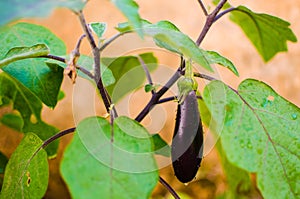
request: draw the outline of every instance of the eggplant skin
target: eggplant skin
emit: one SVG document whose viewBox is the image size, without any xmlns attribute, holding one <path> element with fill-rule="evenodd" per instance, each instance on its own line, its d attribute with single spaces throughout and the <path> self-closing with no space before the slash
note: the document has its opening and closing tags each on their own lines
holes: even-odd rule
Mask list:
<svg viewBox="0 0 300 199">
<path fill-rule="evenodd" d="M 194 179 L 200 165 L 202 159 L 203 153 L 203 132 L 201 120 L 198 108 L 198 105 L 195 91 L 190 91 L 184 100 L 182 104 L 178 104 L 178 108 L 176 118 L 176 123 L 173 136 L 171 150 L 172 164 L 175 175 L 181 183 L 187 183 Z"/>
</svg>

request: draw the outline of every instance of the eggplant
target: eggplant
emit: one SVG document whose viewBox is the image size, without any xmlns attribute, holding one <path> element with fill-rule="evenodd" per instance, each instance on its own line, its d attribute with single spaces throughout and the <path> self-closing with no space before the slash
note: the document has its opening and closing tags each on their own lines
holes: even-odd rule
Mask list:
<svg viewBox="0 0 300 199">
<path fill-rule="evenodd" d="M 171 153 L 172 163 L 173 169 L 178 180 L 184 183 L 189 182 L 194 179 L 200 165 L 203 155 L 203 131 L 202 124 L 199 112 L 196 94 L 194 90 L 188 92 L 184 99 L 182 103 L 178 103 L 178 108 L 176 118 L 176 123 L 173 136 L 171 147 Z"/>
</svg>

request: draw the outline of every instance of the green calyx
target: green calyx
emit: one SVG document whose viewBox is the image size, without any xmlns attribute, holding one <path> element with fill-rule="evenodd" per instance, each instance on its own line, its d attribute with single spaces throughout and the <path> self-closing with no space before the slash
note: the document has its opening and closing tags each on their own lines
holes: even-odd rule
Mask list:
<svg viewBox="0 0 300 199">
<path fill-rule="evenodd" d="M 192 78 L 186 77 L 182 77 L 182 78 L 178 80 L 177 84 L 179 91 L 178 99 L 178 103 L 182 103 L 189 92 L 197 90 L 197 86 L 198 86 L 197 82 Z"/>
<path fill-rule="evenodd" d="M 194 90 L 195 92 L 197 89 L 198 85 L 193 76 L 193 67 L 190 60 L 186 60 L 185 76 L 179 79 L 177 83 L 178 89 L 179 89 L 178 102 L 180 105 L 185 99 L 185 98 L 188 94 L 190 92 Z"/>
</svg>

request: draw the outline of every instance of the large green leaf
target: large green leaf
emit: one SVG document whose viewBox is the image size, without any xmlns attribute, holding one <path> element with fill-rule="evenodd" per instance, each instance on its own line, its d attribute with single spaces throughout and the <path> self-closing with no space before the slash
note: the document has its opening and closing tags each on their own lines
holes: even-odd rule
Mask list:
<svg viewBox="0 0 300 199">
<path fill-rule="evenodd" d="M 44 62 L 45 59 L 40 58 L 38 59 L 27 59 L 14 62 L 2 68 L 6 72 L 18 80 L 40 98 L 43 103 L 50 107 L 55 107 L 63 76 L 63 69 L 52 64 L 48 65 Z M 0 30 L 0 37 L 2 41 L 0 49 L 0 60 L 5 59 L 6 52 L 17 47 L 33 46 L 37 44 L 44 44 L 48 46 L 51 53 L 57 55 L 66 54 L 66 48 L 63 42 L 47 29 L 41 26 L 25 23 L 19 23 L 12 26 L 7 26 L 1 29 Z"/>
<path fill-rule="evenodd" d="M 17 47 L 10 49 L 6 55 L 5 55 L 4 59 L 0 61 L 0 67 L 7 65 L 12 62 L 24 59 L 31 58 L 48 55 L 50 51 L 49 51 L 48 47 L 44 44 L 36 44 L 36 45 L 29 47 Z"/>
<path fill-rule="evenodd" d="M 9 160 L 5 170 L 4 177 L 3 186 L 0 195 L 0 199 L 15 198 L 31 198 L 35 199 L 42 198 L 46 191 L 47 190 L 49 174 L 47 155 L 43 149 L 36 154 L 35 153 L 37 149 L 41 146 L 43 142 L 39 137 L 32 133 L 28 133 L 23 139 Z"/>
<path fill-rule="evenodd" d="M 17 81 L 16 81 L 11 77 L 5 73 L 0 73 L 0 105 L 6 105 L 5 101 L 13 102 L 13 109 L 19 111 L 21 118 L 15 115 L 14 120 L 19 121 L 21 126 L 15 124 L 11 124 L 11 121 L 9 120 L 2 119 L 1 122 L 10 126 L 14 128 L 21 128 L 21 131 L 25 133 L 29 132 L 33 132 L 37 134 L 42 140 L 44 140 L 55 134 L 58 130 L 54 127 L 47 124 L 43 122 L 40 115 L 41 115 L 42 104 L 40 100 L 25 87 Z M 57 141 L 52 143 L 47 147 L 47 151 L 50 157 L 51 156 L 55 155 L 57 150 L 58 144 Z"/>
<path fill-rule="evenodd" d="M 131 91 L 141 86 L 146 78 L 145 73 L 138 58 L 135 56 L 122 56 L 124 57 L 110 58 L 102 58 L 101 61 L 105 65 L 111 70 L 116 81 L 115 83 L 107 87 L 107 89 L 112 98 L 113 102 L 115 103 Z M 157 60 L 152 53 L 146 53 L 138 55 L 141 57 L 148 68 L 150 72 L 157 68 Z"/>
<path fill-rule="evenodd" d="M 95 117 L 91 117 L 80 122 L 76 129 L 76 133 L 71 143 L 65 151 L 61 165 L 61 173 L 68 186 L 73 198 L 97 198 L 124 199 L 122 198 L 139 199 L 148 198 L 158 181 L 158 173 L 155 161 L 153 157 L 153 148 L 150 135 L 140 124 L 126 117 L 119 117 L 115 119 L 112 130 L 110 123 L 103 118 Z"/>
<path fill-rule="evenodd" d="M 82 10 L 84 6 L 87 1 L 79 0 L 42 0 L 44 1 L 36 0 L 28 0 L 24 1 L 14 0 L 10 0 L 8 1 L 0 1 L 0 13 L 1 11 L 0 25 L 2 25 L 14 20 L 26 17 L 44 17 L 49 15 L 52 11 L 54 9 L 58 7 L 66 7 L 76 11 Z"/>
<path fill-rule="evenodd" d="M 115 5 L 125 16 L 128 20 L 130 25 L 134 31 L 135 31 L 142 37 L 143 37 L 142 22 L 142 20 L 138 12 L 139 7 L 137 3 L 133 0 L 112 0 L 112 1 Z"/>
<path fill-rule="evenodd" d="M 209 53 L 207 53 L 196 45 L 190 38 L 179 30 L 175 25 L 168 21 L 160 21 L 155 24 L 152 24 L 146 20 L 142 20 L 142 25 L 144 34 L 153 38 L 157 46 L 164 48 L 170 51 L 184 56 L 188 59 L 191 59 L 209 71 L 213 71 L 210 65 L 211 62 L 208 59 L 212 56 L 208 57 L 204 56 Z M 123 33 L 133 31 L 133 29 L 129 26 L 128 22 L 118 24 L 117 30 Z"/>
<path fill-rule="evenodd" d="M 181 32 L 179 30 L 175 25 L 168 21 L 161 21 L 155 24 L 143 25 L 143 29 L 146 35 L 153 37 L 157 45 L 161 47 L 184 56 L 186 59 L 191 59 L 209 71 L 213 71 L 209 63 L 209 62 L 205 56 L 205 52 L 196 45 L 188 36 Z"/>
<path fill-rule="evenodd" d="M 299 198 L 300 190 L 300 184 L 298 178 L 300 175 L 300 160 L 298 152 L 300 148 L 300 138 L 299 134 L 300 124 L 300 109 L 280 96 L 269 86 L 257 80 L 249 79 L 241 83 L 237 93 L 219 81 L 214 81 L 205 87 L 203 98 L 212 115 L 216 122 L 216 131 L 221 137 L 221 142 L 227 157 L 230 162 L 250 172 L 256 172 L 258 187 L 265 198 Z"/>
<path fill-rule="evenodd" d="M 255 47 L 258 51 L 265 61 L 268 61 L 279 52 L 283 51 L 287 51 L 287 41 L 297 42 L 297 38 L 289 27 L 290 23 L 274 16 L 266 14 L 254 13 L 249 9 L 243 6 L 238 6 L 235 10 L 231 12 L 230 19 L 238 25 L 239 25 Z"/>
</svg>

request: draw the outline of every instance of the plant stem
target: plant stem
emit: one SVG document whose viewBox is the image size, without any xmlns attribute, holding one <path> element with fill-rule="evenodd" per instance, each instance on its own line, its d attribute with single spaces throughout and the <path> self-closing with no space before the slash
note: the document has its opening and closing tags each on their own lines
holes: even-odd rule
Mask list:
<svg viewBox="0 0 300 199">
<path fill-rule="evenodd" d="M 138 55 L 137 57 L 142 66 L 149 84 L 152 85 L 153 85 L 153 82 L 149 71 L 145 63 L 142 58 Z M 151 90 L 151 93 L 153 94 L 156 92 L 153 90 Z"/>
<path fill-rule="evenodd" d="M 215 78 L 207 75 L 194 72 L 194 77 L 197 77 L 205 79 L 210 81 L 217 80 Z"/>
<path fill-rule="evenodd" d="M 174 189 L 161 177 L 159 177 L 159 182 L 172 194 L 175 199 L 180 199 L 180 198 Z"/>
<path fill-rule="evenodd" d="M 121 33 L 117 33 L 117 34 L 113 36 L 109 39 L 101 46 L 100 45 L 99 51 L 101 52 L 110 44 L 118 38 L 126 33 L 130 33 L 128 32 L 125 32 Z"/>
<path fill-rule="evenodd" d="M 199 3 L 202 9 L 205 16 L 209 15 L 208 14 L 208 13 L 205 6 L 202 1 L 203 0 L 198 0 Z"/>
<path fill-rule="evenodd" d="M 73 132 L 76 130 L 76 127 L 72 127 L 72 128 L 67 129 L 60 132 L 56 134 L 44 141 L 41 147 L 39 148 L 44 148 L 57 139 L 63 136 Z"/>
<path fill-rule="evenodd" d="M 66 59 L 65 58 L 54 55 L 49 54 L 45 56 L 39 56 L 42 58 L 47 58 L 58 61 L 65 63 L 66 63 Z M 92 79 L 94 79 L 94 75 L 86 69 L 83 67 L 77 65 L 76 68 L 88 76 Z"/>
<path fill-rule="evenodd" d="M 213 11 L 213 12 L 207 15 L 205 24 L 196 42 L 197 45 L 199 46 L 208 32 L 210 28 L 215 20 L 215 18 L 218 13 L 227 1 L 228 0 L 221 0 L 214 10 Z"/>
<path fill-rule="evenodd" d="M 230 7 L 232 8 L 229 8 L 220 13 L 215 17 L 214 22 L 215 22 L 219 19 L 224 15 L 234 10 L 236 10 L 236 8 L 234 7 Z"/>
<path fill-rule="evenodd" d="M 182 67 L 179 67 L 177 71 L 176 71 L 168 82 L 157 92 L 153 94 L 150 100 L 143 110 L 140 113 L 135 119 L 136 121 L 141 122 L 147 114 L 148 114 L 155 104 L 157 104 L 157 103 L 162 95 L 166 93 L 169 88 L 181 77 L 181 73 L 180 68 Z"/>
<path fill-rule="evenodd" d="M 103 81 L 102 83 L 100 64 L 100 51 L 96 44 L 94 39 L 91 33 L 90 29 L 89 29 L 84 16 L 82 12 L 81 11 L 77 13 L 82 27 L 86 35 L 90 45 L 91 46 L 94 59 L 94 80 L 96 84 L 101 96 L 105 106 L 107 112 L 110 113 L 111 99 L 107 91 L 104 86 Z M 113 106 L 114 112 L 116 112 L 115 108 Z"/>
</svg>

